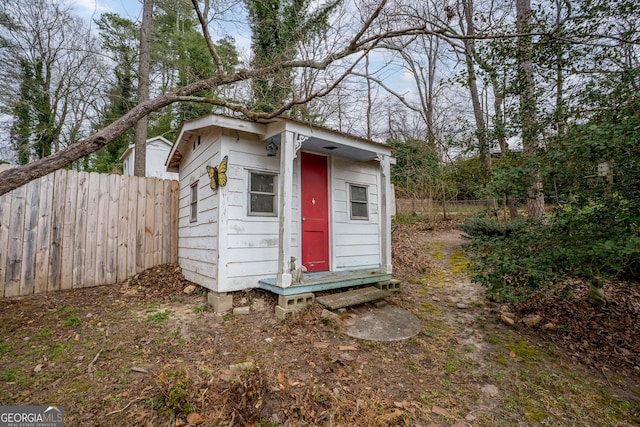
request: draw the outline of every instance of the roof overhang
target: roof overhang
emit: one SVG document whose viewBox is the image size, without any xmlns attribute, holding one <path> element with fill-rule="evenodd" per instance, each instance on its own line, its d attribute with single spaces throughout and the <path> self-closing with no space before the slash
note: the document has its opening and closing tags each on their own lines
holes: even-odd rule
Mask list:
<svg viewBox="0 0 640 427">
<path fill-rule="evenodd" d="M 341 157 L 356 161 L 368 161 L 378 159 L 379 155 L 391 156 L 391 148 L 387 145 L 322 127 L 294 120 L 283 120 L 278 122 L 274 122 L 267 125 L 267 130 L 264 139 L 280 145 L 281 134 L 285 131 L 289 131 L 297 135 L 301 142 L 301 149 L 323 154 Z"/>
<path fill-rule="evenodd" d="M 279 145 L 284 132 L 292 132 L 301 144 L 300 148 L 304 150 L 329 155 L 341 157 L 356 161 L 366 161 L 377 160 L 381 155 L 391 157 L 391 147 L 385 144 L 379 143 L 322 127 L 290 119 L 277 118 L 268 123 L 259 123 L 241 119 L 217 115 L 208 115 L 183 123 L 165 164 L 168 172 L 177 172 L 182 156 L 181 152 L 188 148 L 191 142 L 206 128 L 218 127 L 258 135 L 261 141 L 272 142 Z"/>
</svg>

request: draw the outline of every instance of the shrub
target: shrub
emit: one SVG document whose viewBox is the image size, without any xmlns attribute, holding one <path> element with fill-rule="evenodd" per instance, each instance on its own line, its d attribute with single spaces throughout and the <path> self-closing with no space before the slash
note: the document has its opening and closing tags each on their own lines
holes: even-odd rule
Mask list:
<svg viewBox="0 0 640 427">
<path fill-rule="evenodd" d="M 482 215 L 471 218 L 460 226 L 470 240 L 466 247 L 469 254 L 473 279 L 486 287 L 488 297 L 500 301 L 524 299 L 533 291 L 554 286 L 560 283 L 567 283 L 567 279 L 580 279 L 601 288 L 604 279 L 623 279 L 637 278 L 640 272 L 640 216 L 623 197 L 615 195 L 596 202 L 591 200 L 576 200 L 559 206 L 546 223 L 524 218 L 505 223 Z"/>
</svg>

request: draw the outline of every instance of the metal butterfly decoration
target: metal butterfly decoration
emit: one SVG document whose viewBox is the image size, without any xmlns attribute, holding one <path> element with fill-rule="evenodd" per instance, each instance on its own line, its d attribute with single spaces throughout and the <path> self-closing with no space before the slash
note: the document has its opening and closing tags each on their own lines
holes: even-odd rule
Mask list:
<svg viewBox="0 0 640 427">
<path fill-rule="evenodd" d="M 217 190 L 220 187 L 224 187 L 226 184 L 228 179 L 226 174 L 228 161 L 228 156 L 224 156 L 219 166 L 215 167 L 207 166 L 207 171 L 210 178 L 210 186 L 213 190 Z"/>
</svg>

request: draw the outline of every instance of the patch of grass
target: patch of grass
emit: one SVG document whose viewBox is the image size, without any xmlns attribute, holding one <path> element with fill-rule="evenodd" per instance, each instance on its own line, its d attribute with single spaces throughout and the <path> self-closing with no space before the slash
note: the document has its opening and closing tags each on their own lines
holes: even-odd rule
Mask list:
<svg viewBox="0 0 640 427">
<path fill-rule="evenodd" d="M 263 418 L 262 418 L 259 423 L 256 424 L 255 427 L 275 427 L 279 425 L 279 422 L 274 420 Z"/>
<path fill-rule="evenodd" d="M 522 339 L 517 342 L 511 342 L 506 344 L 506 347 L 517 355 L 524 359 L 531 360 L 539 360 L 539 353 L 537 349 L 532 346 Z"/>
<path fill-rule="evenodd" d="M 436 315 L 440 315 L 441 313 L 439 309 L 434 306 L 431 302 L 424 302 L 420 304 L 424 309 L 431 313 Z"/>
<path fill-rule="evenodd" d="M 143 304 L 137 308 L 140 310 L 143 310 L 148 313 L 154 312 L 158 310 L 160 306 L 160 303 L 156 302 L 151 302 Z"/>
<path fill-rule="evenodd" d="M 148 314 L 147 319 L 149 321 L 155 323 L 165 323 L 172 314 L 171 310 L 166 309 L 166 310 L 159 312 Z"/>
<path fill-rule="evenodd" d="M 207 305 L 202 305 L 204 306 L 195 306 L 193 311 L 194 311 L 195 315 L 196 314 L 208 311 Z"/>
<path fill-rule="evenodd" d="M 503 354 L 501 354 L 497 356 L 495 361 L 499 364 L 504 366 L 508 366 L 509 363 L 508 360 L 507 356 Z"/>
<path fill-rule="evenodd" d="M 8 368 L 0 371 L 0 381 L 8 383 L 19 383 L 22 379 L 22 373 L 20 370 L 13 368 Z"/>
<path fill-rule="evenodd" d="M 39 330 L 35 333 L 35 337 L 40 338 L 48 338 L 52 337 L 53 333 L 48 327 L 43 327 L 43 328 Z"/>
<path fill-rule="evenodd" d="M 451 375 L 455 373 L 459 370 L 461 365 L 461 361 L 458 357 L 457 353 L 454 349 L 450 348 L 446 353 L 449 359 L 445 363 L 445 370 L 446 374 Z"/>
<path fill-rule="evenodd" d="M 541 423 L 547 419 L 549 415 L 544 409 L 534 406 L 525 406 L 524 411 L 525 416 L 529 421 L 537 423 Z"/>
<path fill-rule="evenodd" d="M 9 344 L 2 342 L 0 342 L 0 357 L 7 353 L 11 350 L 11 346 Z"/>
<path fill-rule="evenodd" d="M 80 310 L 76 307 L 72 307 L 64 305 L 59 305 L 50 313 L 57 314 L 62 319 L 67 319 L 78 314 Z"/>
<path fill-rule="evenodd" d="M 484 337 L 484 341 L 490 344 L 496 345 L 502 342 L 502 338 L 498 335 L 493 335 L 491 336 L 486 336 Z"/>
<path fill-rule="evenodd" d="M 50 355 L 50 359 L 55 360 L 60 359 L 60 361 L 66 361 L 69 355 L 69 350 L 71 349 L 72 345 L 68 343 L 57 343 L 51 348 Z"/>
<path fill-rule="evenodd" d="M 460 361 L 457 359 L 449 359 L 445 364 L 445 372 L 449 375 L 451 375 L 458 371 L 460 367 Z"/>
<path fill-rule="evenodd" d="M 81 325 L 82 324 L 82 320 L 80 318 L 76 317 L 72 317 L 68 319 L 63 323 L 63 326 L 68 327 L 76 327 Z"/>
</svg>

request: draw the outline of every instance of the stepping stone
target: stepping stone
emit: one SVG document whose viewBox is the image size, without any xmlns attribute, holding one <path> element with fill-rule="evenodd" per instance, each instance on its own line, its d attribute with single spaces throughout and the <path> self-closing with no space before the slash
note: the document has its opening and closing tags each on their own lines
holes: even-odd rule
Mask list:
<svg viewBox="0 0 640 427">
<path fill-rule="evenodd" d="M 383 299 L 392 293 L 389 291 L 370 286 L 359 288 L 334 294 L 315 298 L 317 302 L 331 310 L 337 310 L 337 309 Z"/>
</svg>

